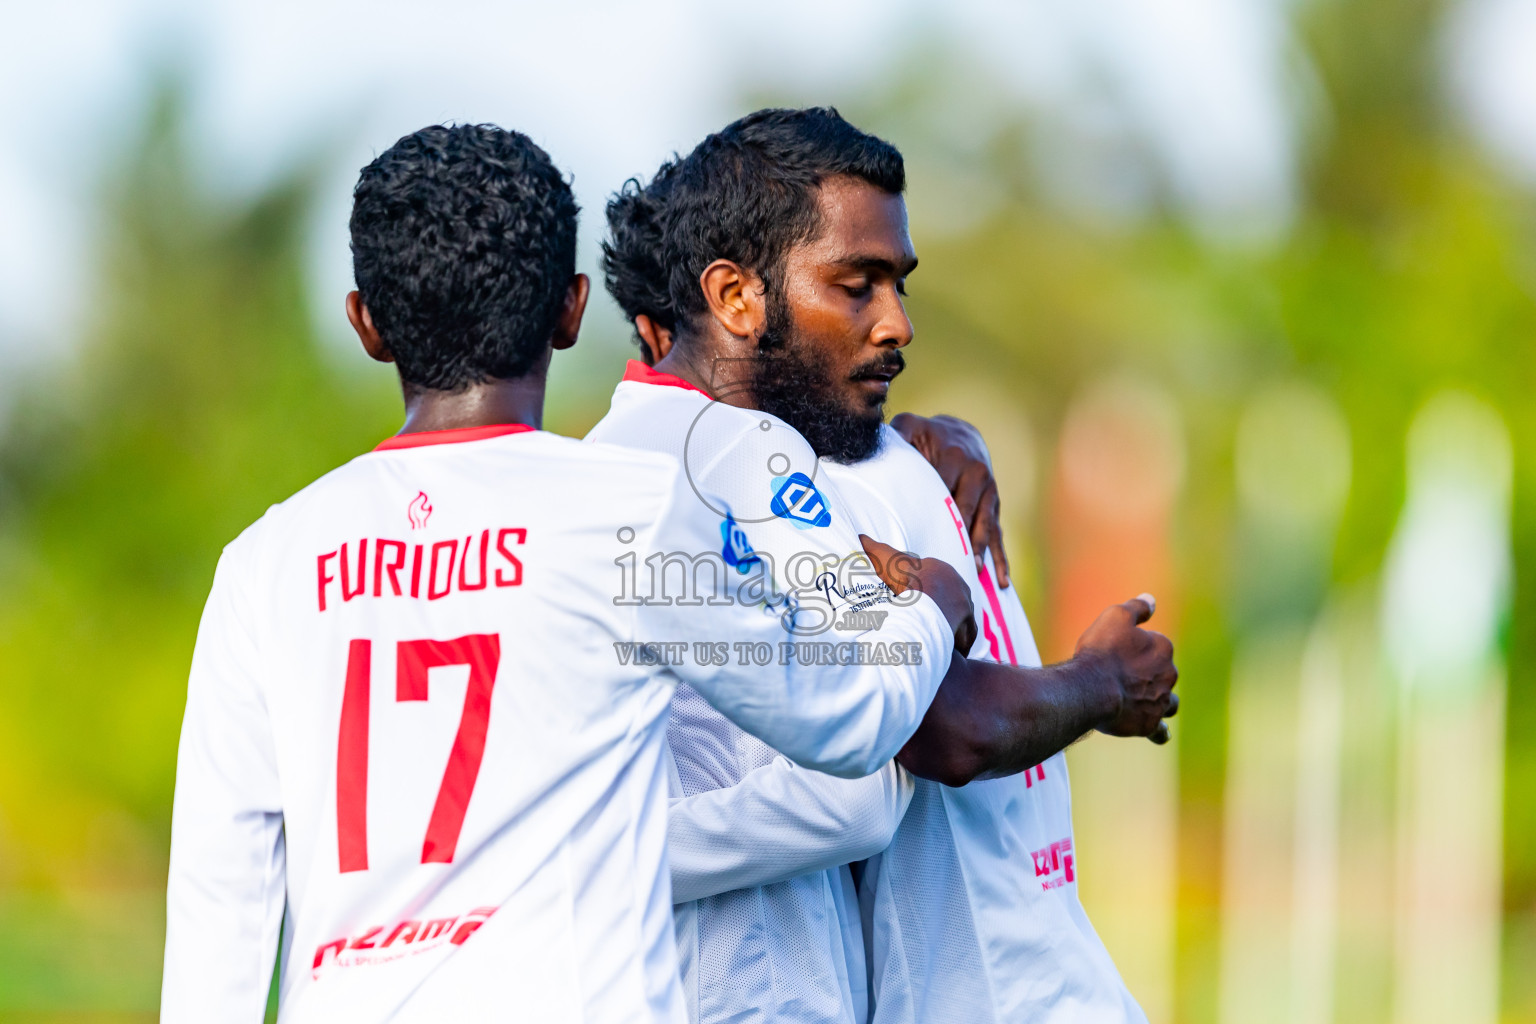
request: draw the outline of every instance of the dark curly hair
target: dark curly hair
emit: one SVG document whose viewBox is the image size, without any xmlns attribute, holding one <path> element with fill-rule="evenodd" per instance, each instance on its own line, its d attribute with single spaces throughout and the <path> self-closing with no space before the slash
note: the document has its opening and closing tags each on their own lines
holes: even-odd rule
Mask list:
<svg viewBox="0 0 1536 1024">
<path fill-rule="evenodd" d="M 678 162 L 675 157 L 661 166 L 647 186 L 632 177 L 609 200 L 606 209 L 609 234 L 602 244 L 601 264 L 607 289 L 632 324 L 638 315 L 647 315 L 660 326 L 670 330 L 676 327 L 676 319 L 668 289 L 668 276 L 662 261 L 663 227 L 661 217 L 672 175 Z"/>
<path fill-rule="evenodd" d="M 523 134 L 492 125 L 437 125 L 406 135 L 363 169 L 356 187 L 350 225 L 355 281 L 379 334 L 394 355 L 402 382 L 431 390 L 456 391 L 489 379 L 523 377 L 538 364 L 548 346 L 574 272 L 578 208 L 568 183 L 544 151 Z"/>
<path fill-rule="evenodd" d="M 641 198 L 631 201 L 628 187 L 609 204 L 610 248 L 605 248 L 605 269 L 624 255 L 621 286 L 631 294 L 630 274 L 644 276 L 650 265 L 628 251 L 649 235 L 643 230 L 631 230 L 627 210 L 642 211 L 662 223 L 659 267 L 665 271 L 671 326 L 689 322 L 708 309 L 697 280 L 705 268 L 716 259 L 727 258 L 760 275 L 770 294 L 776 294 L 785 256 L 792 247 L 815 238 L 820 227 L 816 191 L 824 178 L 852 176 L 894 195 L 905 190 L 904 160 L 896 147 L 849 124 L 833 107 L 764 109 L 748 115 L 703 140 L 689 155 L 664 167 L 664 195 L 644 199 L 649 190 L 633 190 Z M 614 204 L 618 204 L 623 232 L 614 228 Z M 627 299 L 615 292 L 615 298 L 624 306 Z"/>
</svg>

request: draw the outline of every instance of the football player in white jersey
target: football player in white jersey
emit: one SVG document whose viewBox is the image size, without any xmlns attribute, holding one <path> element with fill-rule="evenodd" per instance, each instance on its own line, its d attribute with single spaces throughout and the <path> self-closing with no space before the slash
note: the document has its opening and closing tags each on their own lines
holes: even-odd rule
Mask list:
<svg viewBox="0 0 1536 1024">
<path fill-rule="evenodd" d="M 173 822 L 162 1021 L 196 1023 L 261 1020 L 275 956 L 281 967 L 279 1015 L 282 1022 L 496 1020 L 679 1023 L 687 1018 L 678 978 L 666 861 L 665 714 L 678 680 L 737 725 L 811 767 L 856 778 L 882 766 L 917 728 L 971 611 L 960 577 L 937 559 L 910 569 L 917 590 L 896 596 L 833 565 L 820 568 L 829 592 L 861 586 L 897 626 L 881 657 L 810 666 L 778 655 L 795 624 L 832 613 L 817 587 L 768 589 L 737 601 L 718 581 L 706 592 L 697 572 L 668 597 L 672 554 L 723 550 L 739 566 L 796 542 L 799 532 L 785 519 L 732 523 L 719 494 L 684 476 L 673 459 L 557 437 L 539 430 L 550 351 L 574 344 L 588 293 L 588 279 L 574 272 L 577 207 L 562 174 L 527 137 L 490 126 L 430 127 L 403 138 L 364 169 L 354 195 L 352 239 L 358 290 L 348 295 L 348 315 L 370 356 L 397 364 L 407 409 L 402 432 L 273 508 L 224 550 L 198 634 L 179 754 Z M 824 528 L 834 550 L 858 550 L 858 537 L 843 519 Z M 654 563 L 637 563 L 638 551 L 665 553 Z"/>
<path fill-rule="evenodd" d="M 979 569 L 955 503 L 919 453 L 880 422 L 880 406 L 912 332 L 898 296 L 915 261 L 906 230 L 900 155 L 826 111 L 762 111 L 730 126 L 661 171 L 647 188 L 631 182 L 610 205 L 605 267 L 610 288 L 635 324 L 654 369 L 635 364 L 594 436 L 677 451 L 716 413 L 701 391 L 714 390 L 720 402 L 765 408 L 801 430 L 824 457 L 819 468 L 857 522 L 954 561 L 981 595 L 982 636 L 975 654 L 1024 669 L 952 673 L 902 762 L 939 782 L 912 781 L 893 766 L 865 780 L 837 780 L 795 768 L 700 705 L 683 701 L 668 733 L 677 772 L 669 835 L 685 987 L 696 1020 L 864 1021 L 869 1015 L 862 944 L 849 931 L 852 879 L 844 864 L 891 846 L 863 872 L 873 1018 L 882 1021 L 1136 1020 L 1140 1015 L 1077 903 L 1063 747 L 1089 729 L 1166 739 L 1161 717 L 1176 711 L 1170 643 L 1138 626 L 1153 610 L 1140 599 L 1109 609 L 1083 637 L 1075 661 L 1042 670 L 1016 596 L 998 585 L 992 554 Z"/>
</svg>

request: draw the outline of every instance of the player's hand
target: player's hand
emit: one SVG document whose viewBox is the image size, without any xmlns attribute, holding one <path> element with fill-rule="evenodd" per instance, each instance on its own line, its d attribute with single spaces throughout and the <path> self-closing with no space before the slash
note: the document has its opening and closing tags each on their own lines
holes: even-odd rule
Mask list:
<svg viewBox="0 0 1536 1024">
<path fill-rule="evenodd" d="M 931 463 L 953 496 L 959 513 L 967 528 L 979 572 L 983 566 L 985 551 L 992 551 L 998 586 L 1009 587 L 1009 569 L 1000 527 L 1000 499 L 987 447 L 978 429 L 968 422 L 948 415 L 925 417 L 910 413 L 900 413 L 892 419 L 891 425 Z"/>
<path fill-rule="evenodd" d="M 924 593 L 934 600 L 946 618 L 955 636 L 955 649 L 964 656 L 975 642 L 977 630 L 969 587 L 952 566 L 938 558 L 920 558 L 862 534 L 860 539 L 876 573 L 896 595 L 910 589 Z"/>
<path fill-rule="evenodd" d="M 1157 743 L 1166 743 L 1169 735 L 1165 719 L 1177 713 L 1179 700 L 1173 690 L 1179 676 L 1173 661 L 1173 644 L 1165 635 L 1141 627 L 1155 612 L 1155 600 L 1149 593 L 1106 609 L 1078 639 L 1075 657 L 1097 661 L 1118 701 L 1118 709 L 1098 726 L 1099 731 L 1116 736 L 1145 736 Z"/>
</svg>

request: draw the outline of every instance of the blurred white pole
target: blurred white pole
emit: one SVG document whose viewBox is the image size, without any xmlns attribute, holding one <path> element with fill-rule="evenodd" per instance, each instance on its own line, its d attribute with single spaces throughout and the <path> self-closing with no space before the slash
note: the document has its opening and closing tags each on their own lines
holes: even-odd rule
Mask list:
<svg viewBox="0 0 1536 1024">
<path fill-rule="evenodd" d="M 1227 779 L 1220 1019 L 1233 1024 L 1327 1024 L 1334 1019 L 1335 967 L 1338 939 L 1339 820 L 1344 699 L 1343 674 L 1334 621 L 1325 614 L 1307 637 L 1297 632 L 1276 631 L 1251 644 L 1235 664 L 1229 698 L 1229 766 Z"/>
<path fill-rule="evenodd" d="M 1504 710 L 1504 667 L 1498 639 L 1509 605 L 1511 444 L 1505 427 L 1495 410 L 1465 395 L 1448 392 L 1435 397 L 1416 415 L 1408 436 L 1407 501 L 1388 555 L 1382 603 L 1384 654 L 1398 685 L 1399 741 L 1397 851 L 1397 937 L 1394 1013 L 1399 1024 L 1493 1024 L 1498 1018 Z"/>
<path fill-rule="evenodd" d="M 1239 637 L 1229 690 L 1219 1011 L 1222 1024 L 1325 1024 L 1332 1019 L 1334 954 L 1337 937 L 1338 810 L 1340 797 L 1340 741 L 1343 694 L 1338 659 L 1326 617 L 1308 631 L 1326 594 L 1333 536 L 1349 485 L 1351 465 L 1347 424 L 1333 400 L 1311 385 L 1292 383 L 1271 387 L 1253 398 L 1239 422 L 1235 458 L 1243 541 L 1243 573 L 1236 596 Z"/>
<path fill-rule="evenodd" d="M 1225 794 L 1221 930 L 1220 1019 L 1224 1024 L 1286 1024 L 1290 981 L 1293 809 L 1297 784 L 1296 758 L 1297 679 L 1304 634 L 1299 630 L 1273 631 L 1245 641 L 1234 660 L 1228 698 L 1228 758 Z"/>
<path fill-rule="evenodd" d="M 1173 740 L 1164 747 L 1095 735 L 1069 749 L 1068 756 L 1073 792 L 1075 845 L 1080 892 L 1087 913 L 1131 991 L 1152 1024 L 1172 1024 L 1175 989 L 1174 929 L 1177 906 L 1177 729 Z"/>
<path fill-rule="evenodd" d="M 1294 853 L 1292 890 L 1293 908 L 1290 960 L 1292 970 L 1290 1007 L 1292 1024 L 1328 1024 L 1334 1017 L 1335 967 L 1338 938 L 1339 818 L 1342 789 L 1341 762 L 1344 714 L 1344 674 L 1334 620 L 1325 614 L 1314 628 L 1302 660 L 1297 719 Z"/>
</svg>

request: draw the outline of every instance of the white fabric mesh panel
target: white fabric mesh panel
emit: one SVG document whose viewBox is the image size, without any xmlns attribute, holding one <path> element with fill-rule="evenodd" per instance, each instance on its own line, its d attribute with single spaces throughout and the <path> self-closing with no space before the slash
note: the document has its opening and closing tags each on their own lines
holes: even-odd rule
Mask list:
<svg viewBox="0 0 1536 1024">
<path fill-rule="evenodd" d="M 852 1018 L 835 958 L 849 954 L 827 882 L 834 872 L 822 872 L 755 889 L 737 891 L 698 901 L 700 1018 L 704 1021 L 806 1021 L 847 1021 Z M 754 1006 L 748 1002 L 754 992 L 768 995 L 768 1002 Z"/>
<path fill-rule="evenodd" d="M 875 1024 L 988 1024 L 996 1019 L 989 993 L 976 984 L 982 959 L 977 929 L 940 786 L 920 779 L 911 803 L 888 852 L 877 860 L 872 860 L 861 884 L 870 899 L 864 914 L 879 974 L 871 978 Z M 870 918 L 896 922 L 896 928 L 872 926 Z M 902 937 L 924 937 L 926 941 L 906 942 Z"/>
<path fill-rule="evenodd" d="M 864 953 L 857 923 L 837 903 L 849 887 L 846 868 L 802 876 L 759 888 L 739 890 L 693 902 L 697 950 L 684 949 L 685 979 L 701 1024 L 864 1024 L 863 998 L 856 1009 L 848 984 L 864 985 Z M 731 724 L 688 685 L 679 685 L 673 697 L 669 741 L 684 797 L 736 784 L 748 772 L 773 762 L 776 751 Z"/>
<path fill-rule="evenodd" d="M 687 684 L 678 684 L 672 701 L 668 737 L 683 790 L 681 795 L 687 796 L 736 784 L 745 772 L 739 762 L 738 747 L 740 740 L 749 737 L 715 710 L 697 691 Z"/>
</svg>

